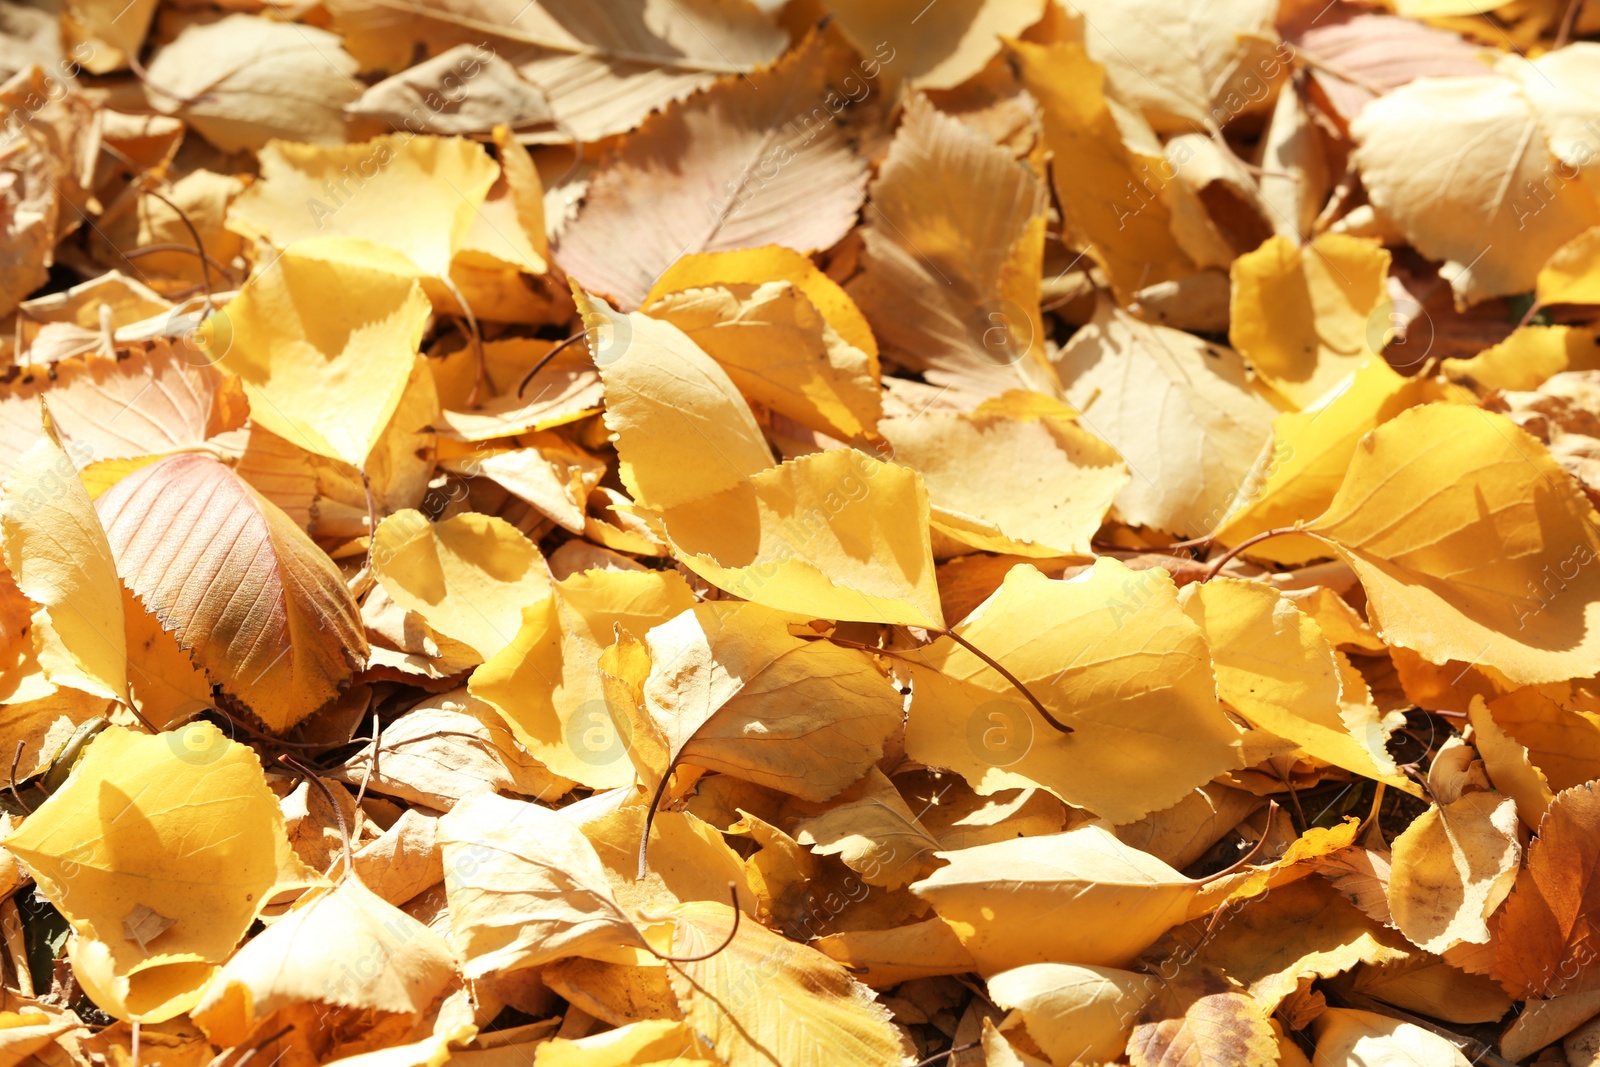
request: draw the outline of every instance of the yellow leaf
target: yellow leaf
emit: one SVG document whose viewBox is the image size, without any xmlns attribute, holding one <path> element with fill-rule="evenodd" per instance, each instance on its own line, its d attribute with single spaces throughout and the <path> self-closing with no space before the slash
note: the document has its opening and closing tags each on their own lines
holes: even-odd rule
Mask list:
<svg viewBox="0 0 1600 1067">
<path fill-rule="evenodd" d="M 1315 1063 L 1405 1064 L 1409 1067 L 1471 1067 L 1471 1062 L 1449 1040 L 1417 1025 L 1379 1014 L 1351 1009 L 1333 1008 L 1320 1015 L 1312 1025 L 1317 1039 Z"/>
<path fill-rule="evenodd" d="M 888 930 L 844 931 L 819 938 L 812 945 L 842 963 L 847 964 L 862 981 L 877 989 L 887 989 L 913 978 L 963 974 L 974 970 L 977 965 L 950 926 L 937 917 Z"/>
<path fill-rule="evenodd" d="M 1435 954 L 1462 942 L 1482 944 L 1491 938 L 1487 920 L 1511 890 L 1521 862 L 1516 806 L 1510 797 L 1495 793 L 1468 793 L 1452 803 L 1431 807 L 1394 840 L 1388 898 L 1395 925 L 1415 944 Z"/>
<path fill-rule="evenodd" d="M 1468 712 L 1474 735 L 1474 744 L 1496 789 L 1514 798 L 1519 818 L 1530 831 L 1537 832 L 1543 817 L 1555 796 L 1543 772 L 1532 763 L 1529 751 L 1503 730 L 1483 697 L 1475 695 L 1471 699 Z"/>
<path fill-rule="evenodd" d="M 984 975 L 1032 963 L 1062 961 L 1101 966 L 1125 966 L 1173 926 L 1183 921 L 1199 885 L 1155 858 L 1124 845 L 1103 828 L 1090 825 L 1060 834 L 1014 839 L 938 855 L 949 864 L 910 888 L 954 928 Z"/>
<path fill-rule="evenodd" d="M 123 479 L 96 504 L 124 581 L 206 672 L 251 708 L 270 729 L 285 730 L 330 700 L 356 667 L 364 664 L 368 649 L 357 607 L 336 565 L 279 509 L 250 488 L 228 466 L 201 454 L 179 454 L 150 465 Z"/>
<path fill-rule="evenodd" d="M 790 626 L 807 621 L 753 603 L 706 602 L 653 629 L 645 636 L 652 667 L 640 691 L 657 742 L 648 746 L 672 761 L 719 771 L 813 801 L 830 799 L 858 780 L 883 754 L 886 741 L 898 729 L 902 716 L 900 695 L 868 653 L 791 635 Z M 630 749 L 645 787 L 654 789 L 666 768 L 645 762 L 645 753 Z"/>
<path fill-rule="evenodd" d="M 1048 416 L 1031 419 L 979 413 L 971 415 L 937 412 L 886 420 L 878 427 L 893 449 L 894 461 L 920 472 L 927 486 L 936 530 L 976 549 L 1034 557 L 1092 556 L 1091 539 L 1097 533 L 1114 498 L 1130 479 L 1126 466 L 1112 447 L 1066 419 Z M 1005 478 L 994 478 L 995 471 L 1006 471 Z"/>
<path fill-rule="evenodd" d="M 1136 1017 L 1162 982 L 1155 976 L 1113 968 L 1056 963 L 1030 964 L 993 975 L 987 983 L 989 994 L 996 1005 L 1020 1015 L 1029 1035 L 1053 1063 L 1110 1062 L 1122 1057 Z"/>
<path fill-rule="evenodd" d="M 487 661 L 513 642 L 520 625 L 523 605 L 547 597 L 551 586 L 548 566 L 536 546 L 516 528 L 499 518 L 468 511 L 434 524 L 418 511 L 408 509 L 388 516 L 379 525 L 372 544 L 372 573 L 398 605 L 421 616 L 433 630 L 469 645 Z"/>
<path fill-rule="evenodd" d="M 623 732 L 609 714 L 598 669 L 601 653 L 616 640 L 617 629 L 641 633 L 691 608 L 695 600 L 686 582 L 675 573 L 588 570 L 572 575 L 553 585 L 553 595 L 525 608 L 513 641 L 474 671 L 468 685 L 473 695 L 495 708 L 534 757 L 559 774 L 597 789 L 631 783 L 633 734 Z"/>
<path fill-rule="evenodd" d="M 532 1067 L 649 1067 L 653 1065 L 677 1065 L 681 1067 L 708 1067 L 720 1061 L 708 1058 L 709 1052 L 692 1029 L 679 1020 L 651 1019 L 628 1024 L 609 1031 L 575 1039 L 556 1037 L 537 1045 L 533 1052 Z M 460 1060 L 472 1064 L 466 1055 Z"/>
<path fill-rule="evenodd" d="M 402 132 L 355 144 L 319 145 L 272 141 L 260 149 L 261 178 L 236 199 L 227 216 L 230 229 L 283 250 L 303 239 L 319 237 L 361 238 L 400 251 L 425 277 L 447 278 L 452 259 L 501 169 L 476 142 L 463 138 L 441 138 Z"/>
<path fill-rule="evenodd" d="M 592 351 L 606 387 L 606 425 L 615 433 L 622 482 L 639 504 L 659 512 L 662 526 L 683 564 L 716 586 L 769 607 L 822 618 L 942 627 L 927 527 L 927 500 L 918 475 L 851 449 L 832 449 L 775 465 L 750 409 L 722 368 L 673 325 L 639 314 L 619 315 L 602 302 L 579 294 Z"/>
<path fill-rule="evenodd" d="M 1223 937 L 1208 935 L 1209 915 L 1183 928 L 1174 934 L 1180 948 L 1169 958 L 1182 959 L 1192 950 L 1196 966 L 1216 968 L 1242 982 L 1253 996 L 1273 1009 L 1305 978 L 1331 977 L 1361 965 L 1403 961 L 1416 955 L 1395 932 L 1377 924 L 1339 896 L 1338 892 L 1320 878 L 1308 878 L 1278 887 L 1230 913 Z"/>
<path fill-rule="evenodd" d="M 1373 240 L 1328 233 L 1319 235 L 1305 248 L 1277 235 L 1233 262 L 1229 337 L 1234 347 L 1279 394 L 1301 408 L 1341 383 L 1373 349 L 1371 317 L 1386 298 L 1385 280 L 1389 270 L 1390 254 Z"/>
<path fill-rule="evenodd" d="M 881 411 L 877 350 L 862 316 L 846 293 L 805 257 L 789 249 L 773 246 L 761 249 L 703 254 L 682 258 L 656 282 L 641 309 L 647 315 L 675 324 L 720 364 L 743 395 L 814 430 L 847 442 L 872 436 Z"/>
<path fill-rule="evenodd" d="M 1600 572 L 1588 566 L 1600 551 L 1590 506 L 1583 493 L 1537 442 L 1503 416 L 1458 405 L 1432 404 L 1406 411 L 1363 438 L 1327 511 L 1306 528 L 1336 545 L 1367 588 L 1370 615 L 1385 642 L 1409 648 L 1436 664 L 1453 659 L 1490 666 L 1517 683 L 1530 684 L 1600 674 Z M 1559 575 L 1559 592 L 1543 592 L 1550 575 Z"/>
<path fill-rule="evenodd" d="M 158 728 L 167 729 L 180 724 L 211 705 L 214 683 L 179 644 L 173 634 L 163 628 L 158 617 L 146 608 L 125 585 L 122 590 L 130 688 L 133 702 L 147 721 Z"/>
<path fill-rule="evenodd" d="M 1203 584 L 1190 584 L 1180 592 L 1180 602 L 1202 631 L 1210 647 L 1219 696 L 1259 728 L 1296 743 L 1307 754 L 1360 775 L 1410 790 L 1386 749 L 1387 735 L 1372 721 L 1359 736 L 1341 717 L 1342 671 L 1336 652 L 1313 620 L 1271 586 L 1221 576 Z"/>
<path fill-rule="evenodd" d="M 925 372 L 933 383 L 952 386 L 980 398 L 1019 388 L 1054 394 L 1060 391 L 1045 359 L 1045 335 L 1039 311 L 1047 186 L 1027 163 L 917 95 L 908 99 L 903 120 L 871 190 L 864 240 L 863 271 L 848 287 L 886 350 L 907 367 Z"/>
<path fill-rule="evenodd" d="M 371 893 L 356 877 L 347 877 L 332 889 L 298 901 L 296 907 L 243 946 L 216 975 L 190 1013 L 214 1044 L 229 1046 L 243 1043 L 260 1023 L 279 1011 L 299 1004 L 331 1005 L 371 1012 L 420 1017 L 431 1007 L 455 975 L 455 965 L 447 945 L 427 926 Z"/>
<path fill-rule="evenodd" d="M 1324 397 L 1309 410 L 1279 414 L 1273 422 L 1274 451 L 1267 469 L 1252 472 L 1214 534 L 1221 543 L 1231 545 L 1267 530 L 1314 518 L 1325 511 L 1341 484 L 1362 436 L 1406 409 L 1436 397 L 1424 379 L 1402 377 L 1381 358 L 1375 356 L 1363 363 L 1343 390 Z M 1329 554 L 1326 547 L 1310 537 L 1291 535 L 1271 538 L 1247 550 L 1251 556 L 1294 565 Z"/>
<path fill-rule="evenodd" d="M 983 0 L 948 6 L 944 9 L 926 7 L 918 0 L 890 0 L 882 3 L 860 4 L 839 0 L 829 0 L 823 5 L 846 37 L 863 56 L 877 55 L 894 79 L 922 89 L 947 89 L 956 87 L 978 73 L 1001 49 L 1001 38 L 1015 36 L 1038 22 L 1045 12 L 1046 0 Z M 883 58 L 883 49 L 890 45 L 888 58 Z"/>
<path fill-rule="evenodd" d="M 1295 53 L 1279 41 L 1273 25 L 1278 11 L 1269 0 L 1159 0 L 1139 5 L 1126 5 L 1114 0 L 1087 0 L 1071 9 L 1084 21 L 1083 39 L 1091 57 L 1105 65 L 1110 89 L 1119 101 L 1140 110 L 1163 132 L 1226 126 L 1236 115 L 1266 110 L 1273 86 L 1287 74 L 1287 62 Z"/>
<path fill-rule="evenodd" d="M 646 941 L 612 895 L 604 868 L 588 840 L 571 819 L 538 805 L 484 793 L 461 801 L 441 818 L 439 828 L 451 918 L 450 936 L 466 977 L 475 979 L 577 955 L 629 963 Z"/>
<path fill-rule="evenodd" d="M 1600 254 L 1600 227 L 1590 227 L 1568 242 L 1552 254 L 1538 273 L 1535 288 L 1535 294 L 1540 305 L 1569 303 L 1586 305 L 1600 303 L 1600 271 L 1596 270 L 1595 263 Z"/>
<path fill-rule="evenodd" d="M 1564 244 L 1600 220 L 1600 210 L 1592 193 L 1579 182 L 1555 180 L 1546 192 L 1556 162 L 1529 97 L 1512 77 L 1488 75 L 1417 79 L 1369 102 L 1351 126 L 1358 145 L 1354 156 L 1373 204 L 1424 257 L 1447 261 L 1443 272 L 1460 300 L 1467 303 L 1532 289 L 1541 266 Z"/>
<path fill-rule="evenodd" d="M 830 1067 L 839 1063 L 870 1067 L 898 1067 L 901 1061 L 900 1040 L 885 1009 L 839 965 L 812 948 L 788 940 L 752 922 L 742 922 L 728 947 L 704 960 L 673 965 L 668 973 L 690 1028 L 707 1039 L 719 1058 L 733 1067 Z M 731 934 L 735 913 L 725 904 L 698 902 L 679 905 L 666 913 L 673 924 L 672 955 L 694 956 L 712 952 Z"/>
<path fill-rule="evenodd" d="M 1152 175 L 1173 176 L 1177 173 L 1161 152 L 1160 143 L 1146 125 L 1132 145 L 1125 140 L 1124 129 L 1143 125 L 1137 117 L 1117 114 L 1106 94 L 1107 71 L 1081 43 L 1067 41 L 1046 45 L 1016 42 L 1010 46 L 1020 63 L 1019 78 L 1041 105 L 1045 141 L 1055 158 L 1052 174 L 1065 230 L 1105 273 L 1120 303 L 1127 304 L 1140 288 L 1189 276 L 1198 269 L 1173 234 L 1174 181 L 1159 179 L 1155 195 L 1148 195 Z"/>
<path fill-rule="evenodd" d="M 907 754 L 928 765 L 955 769 L 984 794 L 1022 786 L 1041 786 L 1068 803 L 1084 807 L 1114 823 L 1128 823 L 1169 805 L 1239 763 L 1238 732 L 1218 706 L 1205 638 L 1179 606 L 1175 587 L 1164 571 L 1134 571 L 1104 556 L 1077 581 L 1050 581 L 1028 565 L 1013 567 L 1000 590 L 957 629 L 964 638 L 1004 665 L 1073 733 L 1064 735 L 1042 720 L 1004 678 L 946 637 L 926 648 L 910 668 L 913 692 L 906 737 Z M 1128 745 L 1130 731 L 1138 733 L 1139 744 Z"/>
<path fill-rule="evenodd" d="M 289 250 L 264 268 L 226 309 L 206 321 L 201 332 L 206 349 L 223 368 L 242 378 L 254 421 L 301 448 L 361 467 L 401 401 L 431 308 L 415 276 L 376 246 L 340 239 L 320 239 Z"/>
<path fill-rule="evenodd" d="M 1452 379 L 1466 384 L 1507 391 L 1535 390 L 1549 378 L 1562 371 L 1600 370 L 1600 345 L 1596 345 L 1593 332 L 1573 326 L 1559 325 L 1518 327 L 1508 338 L 1469 359 L 1445 359 L 1442 365 L 1443 372 Z"/>
<path fill-rule="evenodd" d="M 0 507 L 0 534 L 3 538 L 5 563 L 21 592 L 32 602 L 32 638 L 44 676 L 55 685 L 73 687 L 99 697 L 128 701 L 127 650 L 122 600 L 111 544 L 71 459 L 47 421 L 47 436 L 41 437 L 18 460 L 4 484 Z"/>
<path fill-rule="evenodd" d="M 795 829 L 795 840 L 819 855 L 837 855 L 868 884 L 895 890 L 926 872 L 932 861 L 932 854 L 940 848 L 939 842 L 923 827 L 893 784 L 876 766 L 869 769 L 861 781 L 838 797 L 836 806 L 814 817 L 799 822 Z"/>
<path fill-rule="evenodd" d="M 1185 332 L 1139 321 L 1103 301 L 1091 322 L 1075 334 L 1055 359 L 1070 403 L 1081 411 L 1080 425 L 1113 445 L 1128 464 L 1134 476 L 1117 497 L 1114 514 L 1130 524 L 1153 526 L 1168 533 L 1188 536 L 1209 532 L 1226 513 L 1271 436 L 1272 407 L 1250 386 L 1242 360 L 1232 351 Z"/>
<path fill-rule="evenodd" d="M 316 878 L 293 857 L 277 800 L 265 782 L 257 755 L 248 747 L 228 740 L 215 726 L 200 722 L 174 732 L 145 736 L 111 725 L 89 745 L 70 778 L 3 843 L 34 876 L 42 892 L 73 924 L 80 958 L 89 953 L 93 965 L 78 969 L 78 977 L 97 1004 L 121 1018 L 154 1022 L 170 1018 L 194 1006 L 204 982 L 231 953 L 273 893 Z M 145 946 L 126 936 L 124 923 L 142 907 L 173 921 Z"/>
<path fill-rule="evenodd" d="M 177 115 L 224 152 L 259 149 L 273 137 L 290 137 L 327 144 L 341 142 L 346 134 L 343 106 L 360 96 L 363 86 L 354 76 L 359 68 L 336 34 L 320 28 L 248 14 L 231 14 L 213 22 L 190 24 L 150 60 L 151 103 L 158 111 Z"/>
<path fill-rule="evenodd" d="M 1547 780 L 1551 789 L 1560 792 L 1600 778 L 1600 718 L 1565 685 L 1522 689 L 1489 700 L 1488 706 L 1495 722 L 1517 745 L 1525 749 L 1531 762 Z"/>
</svg>

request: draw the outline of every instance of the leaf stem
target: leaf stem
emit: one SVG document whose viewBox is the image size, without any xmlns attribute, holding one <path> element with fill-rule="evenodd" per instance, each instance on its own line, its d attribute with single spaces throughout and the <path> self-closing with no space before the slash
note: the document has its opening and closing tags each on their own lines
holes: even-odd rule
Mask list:
<svg viewBox="0 0 1600 1067">
<path fill-rule="evenodd" d="M 708 952 L 692 956 L 676 956 L 659 952 L 646 942 L 645 948 L 656 958 L 666 962 L 679 963 L 689 963 L 707 960 L 719 954 L 732 944 L 738 932 L 742 915 L 737 896 L 737 886 L 735 882 L 729 881 L 728 886 L 734 917 L 732 927 L 722 944 Z"/>
<path fill-rule="evenodd" d="M 1298 526 L 1288 526 L 1269 529 L 1246 539 L 1226 551 L 1223 555 L 1212 561 L 1208 570 L 1198 581 L 1206 582 L 1217 576 L 1223 566 L 1249 547 L 1273 537 L 1296 533 L 1307 532 Z"/>
</svg>

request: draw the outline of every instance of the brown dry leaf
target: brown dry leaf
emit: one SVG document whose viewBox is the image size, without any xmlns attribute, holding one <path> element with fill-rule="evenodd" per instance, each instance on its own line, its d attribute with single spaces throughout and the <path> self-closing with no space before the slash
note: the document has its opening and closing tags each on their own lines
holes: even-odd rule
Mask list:
<svg viewBox="0 0 1600 1067">
<path fill-rule="evenodd" d="M 441 818 L 439 827 L 451 919 L 450 936 L 464 975 L 473 979 L 578 955 L 631 963 L 646 940 L 612 895 L 604 869 L 591 844 L 574 821 L 537 804 L 483 793 L 462 801 Z"/>
<path fill-rule="evenodd" d="M 1081 412 L 1079 425 L 1109 442 L 1127 462 L 1133 477 L 1117 498 L 1114 512 L 1128 523 L 1149 526 L 1180 536 L 1207 534 L 1224 516 L 1272 435 L 1273 407 L 1251 386 L 1238 353 L 1184 332 L 1141 322 L 1105 302 L 1099 305 L 1092 322 L 1072 336 L 1055 361 L 1066 388 L 1065 399 Z"/>
<path fill-rule="evenodd" d="M 286 729 L 326 704 L 364 661 L 368 652 L 356 605 L 335 565 L 286 515 L 219 462 L 198 454 L 175 455 L 132 473 L 95 502 L 122 579 L 205 670 L 272 729 Z"/>
<path fill-rule="evenodd" d="M 980 398 L 1019 388 L 1054 394 L 1060 389 L 1045 359 L 1044 330 L 1039 314 L 1039 281 L 1044 244 L 1047 188 L 1035 170 L 977 132 L 937 110 L 924 96 L 911 96 L 906 103 L 905 116 L 870 192 L 862 275 L 848 286 L 890 357 L 934 381 Z"/>
<path fill-rule="evenodd" d="M 418 44 L 437 52 L 458 44 L 480 44 L 490 34 L 493 48 L 511 57 L 523 77 L 545 92 L 554 115 L 568 129 L 559 136 L 591 143 L 632 129 L 656 109 L 711 85 L 718 76 L 748 72 L 777 58 L 787 45 L 787 35 L 755 6 L 726 0 L 697 0 L 693 3 L 621 2 L 617 0 L 576 8 L 537 0 L 531 7 L 520 0 L 424 0 L 402 4 L 396 0 L 335 0 L 329 6 L 348 48 L 368 67 L 395 69 L 408 65 Z"/>
<path fill-rule="evenodd" d="M 864 192 L 867 168 L 823 104 L 833 58 L 819 36 L 765 70 L 721 81 L 706 92 L 648 119 L 594 175 L 578 218 L 563 231 L 555 254 L 560 265 L 586 289 L 609 296 L 628 308 L 638 307 L 662 272 L 684 253 L 719 251 L 775 244 L 805 252 L 829 248 L 850 229 Z M 829 116 L 819 129 L 809 124 L 820 107 Z"/>
<path fill-rule="evenodd" d="M 342 107 L 361 96 L 364 86 L 354 77 L 359 67 L 337 36 L 326 30 L 239 13 L 209 24 L 193 23 L 155 55 L 149 65 L 148 96 L 157 110 L 179 116 L 224 152 L 262 148 L 270 138 L 285 137 L 325 144 L 343 141 L 345 122 Z"/>
<path fill-rule="evenodd" d="M 734 932 L 734 911 L 723 903 L 685 903 L 670 910 L 666 916 L 672 923 L 671 954 L 692 957 L 710 952 L 732 935 L 731 945 L 705 960 L 678 964 L 668 972 L 689 1026 L 706 1037 L 731 1067 L 755 1067 L 776 1063 L 806 1067 L 843 1063 L 874 1067 L 894 1067 L 901 1062 L 900 1042 L 885 1009 L 839 965 L 814 949 L 787 940 L 755 924 L 742 922 Z"/>
<path fill-rule="evenodd" d="M 1334 112 L 1347 123 L 1356 117 L 1369 100 L 1422 77 L 1437 78 L 1480 75 L 1486 71 L 1480 48 L 1457 34 L 1424 23 L 1340 2 L 1330 10 L 1307 12 L 1315 17 L 1284 27 L 1284 38 L 1306 59 L 1311 78 Z"/>
<path fill-rule="evenodd" d="M 1543 997 L 1593 991 L 1600 982 L 1588 944 L 1593 940 L 1600 886 L 1594 878 L 1595 864 L 1590 857 L 1595 845 L 1594 819 L 1600 812 L 1600 801 L 1589 784 L 1558 792 L 1545 817 L 1503 909 L 1495 916 L 1492 928 L 1494 949 L 1493 976 L 1515 997 Z"/>
<path fill-rule="evenodd" d="M 1570 685 L 1520 689 L 1489 700 L 1488 707 L 1497 726 L 1528 753 L 1529 760 L 1547 780 L 1551 789 L 1560 792 L 1600 778 L 1600 716 L 1595 716 L 1596 707 Z"/>
<path fill-rule="evenodd" d="M 345 108 L 347 114 L 378 118 L 393 126 L 440 135 L 463 135 L 488 132 L 501 123 L 516 129 L 548 125 L 555 118 L 544 92 L 520 76 L 513 65 L 483 43 L 458 45 L 375 84 Z"/>
<path fill-rule="evenodd" d="M 1156 996 L 1141 1009 L 1126 1049 L 1133 1067 L 1217 1067 L 1247 1063 L 1272 1063 L 1276 1058 L 1278 1042 L 1265 1006 L 1223 975 L 1200 970 L 1161 985 Z"/>
</svg>

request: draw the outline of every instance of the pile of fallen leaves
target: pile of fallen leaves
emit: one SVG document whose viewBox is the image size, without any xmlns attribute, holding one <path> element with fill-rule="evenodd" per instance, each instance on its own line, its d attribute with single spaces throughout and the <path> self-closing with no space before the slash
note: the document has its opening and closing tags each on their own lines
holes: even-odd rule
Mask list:
<svg viewBox="0 0 1600 1067">
<path fill-rule="evenodd" d="M 1600 1064 L 1600 41 L 1600 3 L 1300 0 L 431 0 L 71 0 L 0 4 L 0 1066 L 383 1067 L 1086 1065 Z"/>
</svg>

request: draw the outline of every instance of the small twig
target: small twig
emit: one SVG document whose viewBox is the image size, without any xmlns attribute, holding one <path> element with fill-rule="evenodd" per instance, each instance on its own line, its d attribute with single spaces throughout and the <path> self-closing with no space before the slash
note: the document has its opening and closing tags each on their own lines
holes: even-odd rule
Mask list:
<svg viewBox="0 0 1600 1067">
<path fill-rule="evenodd" d="M 953 630 L 936 631 L 949 638 L 993 669 L 1022 694 L 1040 715 L 1056 729 L 1063 733 L 1069 734 L 1074 732 L 1074 728 L 1055 718 L 1020 680 L 1000 663 Z"/>
<path fill-rule="evenodd" d="M 648 872 L 647 853 L 650 833 L 658 806 L 664 794 L 668 782 L 676 766 L 675 758 L 666 768 L 649 804 L 639 845 L 636 881 L 642 880 Z"/>
<path fill-rule="evenodd" d="M 26 740 L 18 740 L 10 768 L 10 778 L 8 788 L 16 802 L 26 813 L 32 815 L 33 809 L 23 799 L 17 785 L 17 773 L 21 757 L 25 748 Z"/>
<path fill-rule="evenodd" d="M 461 308 L 468 327 L 475 359 L 477 372 L 473 386 L 466 399 L 466 404 L 469 408 L 476 405 L 479 393 L 487 383 L 487 367 L 482 335 L 477 319 L 465 296 L 453 280 L 446 275 L 441 277 L 440 281 L 451 294 Z"/>
<path fill-rule="evenodd" d="M 320 778 L 316 773 L 287 754 L 279 755 L 280 762 L 300 772 L 306 780 L 320 791 L 332 809 L 341 834 L 344 865 L 344 877 L 350 876 L 353 870 L 353 852 L 349 828 L 341 809 L 332 791 Z"/>
<path fill-rule="evenodd" d="M 560 352 L 577 341 L 587 336 L 586 330 L 574 334 L 556 344 L 544 354 L 524 376 L 519 382 L 516 392 L 518 399 L 522 398 L 526 388 L 537 374 Z"/>
<path fill-rule="evenodd" d="M 1568 4 L 1553 44 L 1553 49 L 1560 49 L 1566 45 L 1574 29 L 1578 14 L 1584 5 L 1585 0 L 1568 0 Z"/>
<path fill-rule="evenodd" d="M 374 709 L 373 716 L 373 750 L 371 762 L 366 769 L 355 800 L 355 806 L 359 809 L 364 800 L 370 780 L 378 771 L 379 752 L 382 737 L 378 712 Z"/>
<path fill-rule="evenodd" d="M 151 254 L 162 253 L 175 253 L 191 255 L 205 260 L 221 274 L 228 276 L 232 274 L 232 268 L 218 262 L 207 255 L 191 247 L 173 243 L 157 243 L 126 251 L 118 249 L 119 254 L 129 260 Z"/>
<path fill-rule="evenodd" d="M 144 192 L 165 204 L 175 212 L 195 243 L 195 253 L 201 259 L 202 279 L 206 297 L 206 306 L 209 311 L 215 308 L 214 295 L 210 275 L 210 258 L 206 253 L 198 230 L 182 208 L 162 194 L 151 188 L 146 188 Z"/>
<path fill-rule="evenodd" d="M 290 1023 L 257 1042 L 236 1061 L 233 1067 L 243 1067 L 268 1045 L 280 1039 L 295 1029 L 295 1024 Z"/>
<path fill-rule="evenodd" d="M 1226 876 L 1247 865 L 1264 846 L 1271 833 L 1278 806 L 1276 802 L 1269 800 L 1265 824 L 1261 835 L 1248 852 L 1229 866 L 1207 877 L 1206 881 L 1212 881 Z"/>
<path fill-rule="evenodd" d="M 362 484 L 365 492 L 369 523 L 368 548 L 367 556 L 369 567 L 372 559 L 378 521 L 375 497 L 368 474 L 363 467 L 360 471 Z"/>
<path fill-rule="evenodd" d="M 918 1062 L 914 1067 L 928 1067 L 954 1055 L 980 1047 L 982 1041 L 977 1041 L 955 1046 L 932 1055 Z"/>
<path fill-rule="evenodd" d="M 739 906 L 736 883 L 729 881 L 728 886 L 734 917 L 732 927 L 724 941 L 714 949 L 708 952 L 692 956 L 677 956 L 660 953 L 646 942 L 644 947 L 656 958 L 666 962 L 677 963 L 687 963 L 703 961 L 712 958 L 728 948 L 733 942 L 739 930 L 742 912 Z"/>
<path fill-rule="evenodd" d="M 1544 307 L 1536 298 L 1531 302 L 1529 307 L 1516 325 L 1516 329 L 1527 327 L 1532 320 Z"/>
<path fill-rule="evenodd" d="M 1209 569 L 1198 581 L 1206 582 L 1217 576 L 1223 567 L 1247 548 L 1273 537 L 1288 534 L 1307 532 L 1299 528 L 1290 526 L 1274 528 L 1252 536 L 1232 547 L 1211 563 Z"/>
</svg>

